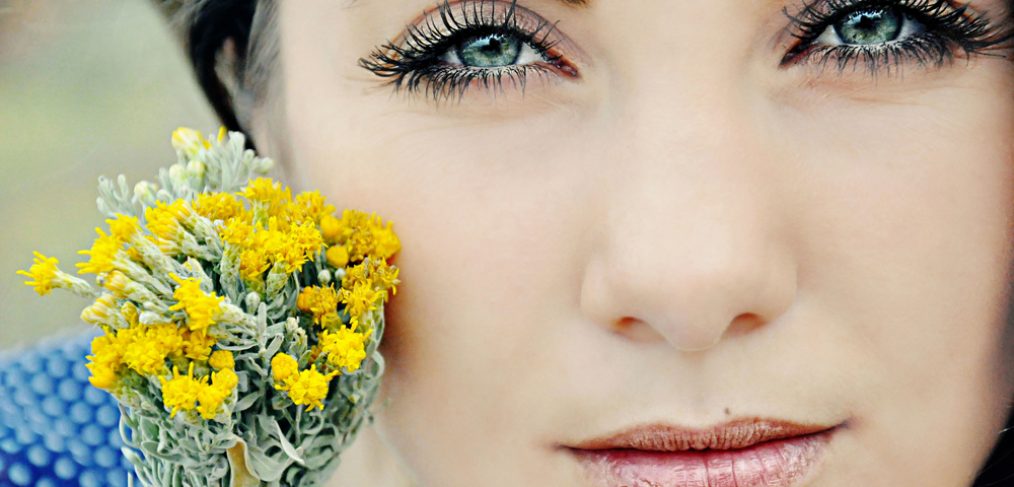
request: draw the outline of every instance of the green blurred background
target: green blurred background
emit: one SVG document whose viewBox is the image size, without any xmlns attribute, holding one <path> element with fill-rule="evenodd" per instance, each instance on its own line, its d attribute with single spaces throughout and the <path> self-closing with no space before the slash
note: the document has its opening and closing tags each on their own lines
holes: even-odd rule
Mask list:
<svg viewBox="0 0 1014 487">
<path fill-rule="evenodd" d="M 59 259 L 62 270 L 73 272 L 83 257 L 75 251 L 90 247 L 95 227 L 104 221 L 95 206 L 97 177 L 125 174 L 130 182 L 153 178 L 156 168 L 174 162 L 175 154 L 169 143 L 171 131 L 182 124 L 209 133 L 219 126 L 206 103 L 167 24 L 147 0 L 0 0 L 0 221 L 5 234 L 0 240 L 0 349 L 34 341 L 43 336 L 88 327 L 77 317 L 87 301 L 60 289 L 40 298 L 16 271 L 31 266 L 33 249 Z"/>
</svg>

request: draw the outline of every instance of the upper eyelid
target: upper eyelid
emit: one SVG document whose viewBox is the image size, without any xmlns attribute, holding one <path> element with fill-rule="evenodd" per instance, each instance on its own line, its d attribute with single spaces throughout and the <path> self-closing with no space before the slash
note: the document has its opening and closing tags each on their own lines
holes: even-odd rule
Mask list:
<svg viewBox="0 0 1014 487">
<path fill-rule="evenodd" d="M 448 34 L 448 27 L 444 26 L 439 3 L 450 6 L 450 12 L 459 25 L 465 21 L 462 17 L 462 7 L 467 8 L 467 15 L 472 16 L 473 8 L 477 11 L 480 4 L 485 4 L 487 13 L 491 4 L 495 9 L 493 19 L 497 25 L 502 24 L 505 11 L 513 2 L 514 11 L 511 26 L 516 25 L 519 31 L 528 32 L 537 31 L 533 37 L 535 41 L 540 41 L 550 46 L 571 63 L 580 66 L 592 66 L 592 58 L 563 32 L 564 19 L 549 20 L 518 2 L 507 0 L 498 0 L 494 3 L 487 0 L 440 0 L 438 5 L 427 8 L 404 27 L 400 33 L 391 39 L 390 44 L 397 46 L 404 46 L 411 28 L 415 28 L 427 33 L 435 27 L 442 36 Z M 486 13 L 482 18 L 488 18 L 490 14 Z"/>
</svg>

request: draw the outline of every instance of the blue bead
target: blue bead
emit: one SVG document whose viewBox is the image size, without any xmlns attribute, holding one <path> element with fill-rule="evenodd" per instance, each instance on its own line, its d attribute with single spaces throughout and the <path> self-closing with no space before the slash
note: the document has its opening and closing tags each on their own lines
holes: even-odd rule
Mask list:
<svg viewBox="0 0 1014 487">
<path fill-rule="evenodd" d="M 34 393 L 39 396 L 47 396 L 52 394 L 54 386 L 52 378 L 44 374 L 35 374 L 31 380 L 31 388 Z"/>
<path fill-rule="evenodd" d="M 114 469 L 107 471 L 106 478 L 108 485 L 115 487 L 126 487 L 128 484 L 126 479 L 128 474 L 129 473 L 125 471 L 120 469 Z"/>
<path fill-rule="evenodd" d="M 5 385 L 14 388 L 24 383 L 25 375 L 17 363 L 6 365 L 4 373 L 0 377 Z"/>
<path fill-rule="evenodd" d="M 47 427 L 50 422 L 50 420 L 41 410 L 36 408 L 32 408 L 27 410 L 24 415 L 25 419 L 31 424 L 35 425 L 39 429 Z"/>
<path fill-rule="evenodd" d="M 14 438 L 8 438 L 0 441 L 0 451 L 6 452 L 8 454 L 13 455 L 19 452 L 22 448 L 22 444 Z"/>
<path fill-rule="evenodd" d="M 96 446 L 102 444 L 104 436 L 102 429 L 96 425 L 90 424 L 84 427 L 81 432 L 81 438 L 87 445 Z"/>
<path fill-rule="evenodd" d="M 120 413 L 118 409 L 111 405 L 107 405 L 99 408 L 96 412 L 96 419 L 99 424 L 108 427 L 112 427 L 118 424 L 120 417 Z"/>
<path fill-rule="evenodd" d="M 27 451 L 26 456 L 29 462 L 33 465 L 40 468 L 48 466 L 51 460 L 51 453 L 42 446 L 37 444 L 30 447 Z"/>
<path fill-rule="evenodd" d="M 58 478 L 66 480 L 72 479 L 77 474 L 78 468 L 77 464 L 69 458 L 61 456 L 54 462 L 53 471 Z"/>
<path fill-rule="evenodd" d="M 57 378 L 66 376 L 68 374 L 70 365 L 65 357 L 54 354 L 56 353 L 50 355 L 46 362 L 46 369 L 48 374 L 53 377 Z"/>
<path fill-rule="evenodd" d="M 65 401 L 70 402 L 77 400 L 82 396 L 82 384 L 73 378 L 68 377 L 62 380 L 59 385 L 58 393 L 61 399 Z"/>
<path fill-rule="evenodd" d="M 53 479 L 48 477 L 44 477 L 37 480 L 34 487 L 56 487 L 59 485 Z"/>
<path fill-rule="evenodd" d="M 35 395 L 30 388 L 25 387 L 14 390 L 14 402 L 21 406 L 26 408 L 31 407 L 35 407 Z"/>
<path fill-rule="evenodd" d="M 37 434 L 26 424 L 22 424 L 15 427 L 15 437 L 17 441 L 23 445 L 30 445 L 35 442 L 37 438 Z"/>
<path fill-rule="evenodd" d="M 123 446 L 122 438 L 118 428 L 108 430 L 107 438 L 107 444 L 114 448 L 119 448 Z"/>
<path fill-rule="evenodd" d="M 80 442 L 73 442 L 68 444 L 68 449 L 71 454 L 71 457 L 79 464 L 83 466 L 90 466 L 92 463 L 92 451 L 90 447 Z"/>
<path fill-rule="evenodd" d="M 90 385 L 84 388 L 84 398 L 90 404 L 98 406 L 106 403 L 108 399 L 108 393 Z"/>
<path fill-rule="evenodd" d="M 54 396 L 44 398 L 41 404 L 41 410 L 47 415 L 54 418 L 59 417 L 64 414 L 64 403 L 58 398 Z"/>
<path fill-rule="evenodd" d="M 66 445 L 63 434 L 51 433 L 43 436 L 43 443 L 46 448 L 55 453 L 60 453 L 66 451 Z"/>
<path fill-rule="evenodd" d="M 69 416 L 72 421 L 77 424 L 89 424 L 93 419 L 93 415 L 94 409 L 88 405 L 82 402 L 77 402 L 72 405 L 69 412 Z"/>
<path fill-rule="evenodd" d="M 77 362 L 73 365 L 72 374 L 73 378 L 83 383 L 91 384 L 87 382 L 90 375 L 90 372 L 85 365 L 85 362 L 81 361 L 82 362 Z"/>
<path fill-rule="evenodd" d="M 13 463 L 7 471 L 9 480 L 15 485 L 20 486 L 26 486 L 31 485 L 33 479 L 31 470 L 25 465 L 21 463 Z"/>
<path fill-rule="evenodd" d="M 64 437 L 72 437 L 76 432 L 76 428 L 71 422 L 71 421 L 65 418 L 61 418 L 56 420 L 53 424 L 53 431 L 60 435 Z"/>
<path fill-rule="evenodd" d="M 94 457 L 95 464 L 104 468 L 111 468 L 116 464 L 119 454 L 111 448 L 107 447 L 102 447 L 96 450 Z"/>
<path fill-rule="evenodd" d="M 33 350 L 26 351 L 20 356 L 19 361 L 23 370 L 29 373 L 35 374 L 42 370 L 42 361 L 37 352 Z"/>
<path fill-rule="evenodd" d="M 79 482 L 81 487 L 99 487 L 102 485 L 101 481 L 101 477 L 96 471 L 92 470 L 87 470 L 81 474 L 79 478 Z"/>
</svg>

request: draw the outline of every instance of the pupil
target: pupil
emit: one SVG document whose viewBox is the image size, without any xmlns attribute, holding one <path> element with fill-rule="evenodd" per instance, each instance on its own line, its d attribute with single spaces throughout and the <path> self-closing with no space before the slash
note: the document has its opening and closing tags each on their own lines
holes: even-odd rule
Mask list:
<svg viewBox="0 0 1014 487">
<path fill-rule="evenodd" d="M 895 9 L 887 8 L 877 8 L 857 11 L 845 16 L 833 25 L 838 36 L 844 43 L 857 45 L 880 44 L 896 40 L 901 31 L 903 20 L 901 15 Z"/>
<path fill-rule="evenodd" d="M 520 41 L 511 37 L 500 34 L 490 34 L 467 39 L 456 47 L 458 57 L 466 66 L 486 67 L 504 66 L 514 64 L 518 59 L 521 49 Z"/>
</svg>

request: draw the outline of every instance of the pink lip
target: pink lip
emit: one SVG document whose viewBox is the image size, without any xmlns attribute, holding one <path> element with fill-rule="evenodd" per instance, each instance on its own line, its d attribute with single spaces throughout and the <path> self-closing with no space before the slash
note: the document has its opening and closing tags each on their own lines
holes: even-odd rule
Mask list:
<svg viewBox="0 0 1014 487">
<path fill-rule="evenodd" d="M 782 421 L 753 418 L 738 420 L 707 429 L 687 429 L 664 424 L 655 424 L 638 427 L 605 437 L 596 438 L 567 447 L 583 465 L 590 476 L 606 487 L 791 487 L 810 475 L 818 464 L 826 445 L 838 426 L 805 425 Z"/>
</svg>

